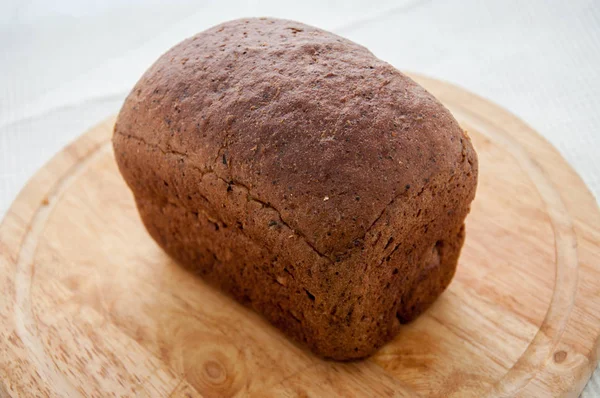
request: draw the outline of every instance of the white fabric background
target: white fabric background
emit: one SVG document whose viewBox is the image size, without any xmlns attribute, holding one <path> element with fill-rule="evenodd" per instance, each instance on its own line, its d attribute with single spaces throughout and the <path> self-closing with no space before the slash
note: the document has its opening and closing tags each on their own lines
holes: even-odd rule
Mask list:
<svg viewBox="0 0 600 398">
<path fill-rule="evenodd" d="M 146 68 L 163 52 L 182 39 L 220 22 L 242 16 L 275 16 L 298 20 L 338 33 L 366 46 L 379 57 L 404 70 L 415 71 L 452 82 L 490 99 L 519 116 L 553 143 L 583 178 L 596 198 L 600 197 L 600 36 L 600 3 L 596 0 L 556 1 L 404 0 L 397 1 L 352 0 L 264 1 L 223 2 L 211 1 L 149 1 L 3 0 L 0 4 L 0 217 L 5 213 L 13 199 L 31 175 L 64 146 L 92 125 L 118 110 L 125 95 Z M 584 392 L 583 397 L 600 396 L 600 373 L 598 369 Z"/>
</svg>

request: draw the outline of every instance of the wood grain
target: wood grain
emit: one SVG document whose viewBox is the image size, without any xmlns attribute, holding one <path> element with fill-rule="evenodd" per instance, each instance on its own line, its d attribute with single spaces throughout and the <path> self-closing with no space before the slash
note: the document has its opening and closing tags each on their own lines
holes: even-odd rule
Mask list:
<svg viewBox="0 0 600 398">
<path fill-rule="evenodd" d="M 597 363 L 600 329 L 600 218 L 598 206 L 578 176 L 546 141 L 515 117 L 487 101 L 451 85 L 419 76 L 412 76 L 439 98 L 469 132 L 480 157 L 480 185 L 467 226 L 467 239 L 455 280 L 434 306 L 367 361 L 340 363 L 321 360 L 293 343 L 259 317 L 174 264 L 148 236 L 139 219 L 131 195 L 118 173 L 109 143 L 114 118 L 101 123 L 65 149 L 35 175 L 13 203 L 0 228 L 0 395 L 13 397 L 38 396 L 58 397 L 161 396 L 183 397 L 244 396 L 496 396 L 577 396 Z"/>
</svg>

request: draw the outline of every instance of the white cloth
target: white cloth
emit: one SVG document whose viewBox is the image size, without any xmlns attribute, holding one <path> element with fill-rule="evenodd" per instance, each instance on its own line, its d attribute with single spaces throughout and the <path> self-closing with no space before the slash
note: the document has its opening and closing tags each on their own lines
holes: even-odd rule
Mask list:
<svg viewBox="0 0 600 398">
<path fill-rule="evenodd" d="M 72 0 L 4 0 L 0 5 L 0 218 L 29 177 L 65 145 L 98 121 L 117 112 L 125 95 L 147 67 L 163 52 L 182 39 L 220 22 L 244 16 L 274 16 L 298 20 L 338 33 L 366 46 L 378 56 L 402 70 L 414 71 L 452 82 L 489 99 L 519 116 L 553 143 L 582 177 L 596 197 L 600 197 L 600 97 L 600 4 L 592 0 L 481 1 L 477 0 L 383 0 L 306 0 L 287 3 L 279 0 L 238 2 L 129 0 L 82 1 Z M 596 372 L 582 396 L 600 396 L 600 371 Z"/>
</svg>

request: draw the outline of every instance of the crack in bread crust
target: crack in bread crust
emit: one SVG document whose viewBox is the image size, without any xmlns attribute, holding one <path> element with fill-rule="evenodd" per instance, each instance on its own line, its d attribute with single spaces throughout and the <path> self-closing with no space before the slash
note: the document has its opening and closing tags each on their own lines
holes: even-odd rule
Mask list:
<svg viewBox="0 0 600 398">
<path fill-rule="evenodd" d="M 293 228 L 283 217 L 280 211 L 271 204 L 259 198 L 253 194 L 250 187 L 238 180 L 231 178 L 224 178 L 217 173 L 214 168 L 202 168 L 190 162 L 190 166 L 199 171 L 203 177 L 208 174 L 212 174 L 219 179 L 227 184 L 236 185 L 245 189 L 248 195 L 246 199 L 259 203 L 263 206 L 275 211 L 278 215 L 280 222 L 298 236 L 302 238 L 305 242 L 316 254 L 332 263 L 336 260 L 319 251 L 311 241 L 298 229 Z M 166 149 L 156 144 L 149 143 L 141 137 L 125 133 L 115 130 L 115 134 L 120 135 L 128 139 L 135 140 L 145 145 L 150 148 L 157 149 L 165 155 L 175 155 L 187 160 L 189 156 L 187 153 L 176 151 L 170 148 Z M 379 214 L 361 236 L 354 240 L 363 241 L 366 237 L 375 227 L 389 208 L 401 197 L 408 194 L 406 190 L 393 197 L 383 208 Z M 336 255 L 336 257 L 346 257 L 350 255 L 352 251 L 357 249 L 351 248 L 343 252 Z M 426 189 L 427 184 L 423 184 L 416 196 L 420 196 L 422 192 Z M 462 162 L 466 162 L 466 157 L 463 155 Z M 461 145 L 465 146 L 461 138 Z M 469 162 L 472 169 L 471 161 L 469 158 Z"/>
</svg>

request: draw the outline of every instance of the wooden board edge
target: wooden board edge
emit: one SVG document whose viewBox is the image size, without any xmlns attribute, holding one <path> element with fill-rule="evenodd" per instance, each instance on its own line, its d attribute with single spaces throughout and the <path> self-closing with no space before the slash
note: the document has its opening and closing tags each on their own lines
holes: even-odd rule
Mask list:
<svg viewBox="0 0 600 398">
<path fill-rule="evenodd" d="M 16 332 L 14 318 L 16 298 L 15 283 L 16 267 L 25 238 L 30 230 L 32 221 L 39 208 L 48 206 L 51 192 L 56 185 L 70 169 L 75 167 L 91 153 L 110 139 L 116 116 L 111 116 L 93 126 L 57 153 L 27 181 L 7 211 L 0 225 L 0 287 L 8 299 L 0 305 L 0 313 L 4 312 L 0 318 L 0 340 L 7 343 L 0 347 L 0 396 L 46 396 L 53 397 L 52 386 L 46 379 L 43 385 L 38 384 L 37 370 L 33 358 L 25 357 L 18 363 L 11 362 L 9 351 L 27 353 L 25 345 Z M 7 377 L 12 372 L 16 377 Z"/>
</svg>

